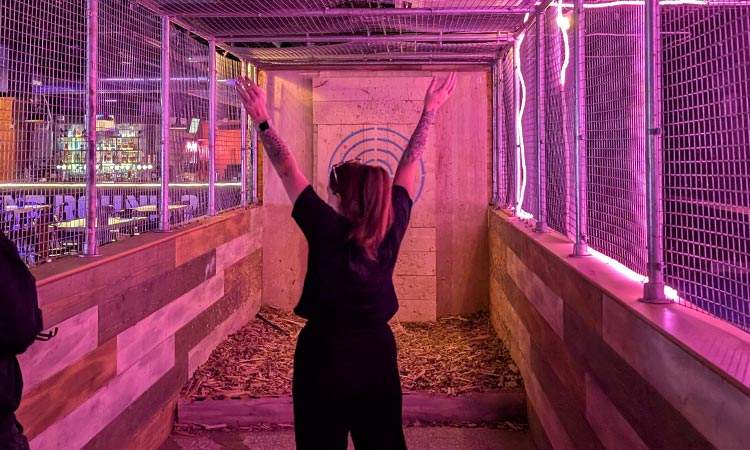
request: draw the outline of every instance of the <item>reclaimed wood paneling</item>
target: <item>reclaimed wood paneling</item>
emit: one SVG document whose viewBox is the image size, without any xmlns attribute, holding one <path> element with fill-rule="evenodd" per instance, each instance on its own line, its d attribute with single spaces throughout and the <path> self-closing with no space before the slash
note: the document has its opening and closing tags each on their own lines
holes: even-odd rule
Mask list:
<svg viewBox="0 0 750 450">
<path fill-rule="evenodd" d="M 215 251 L 211 250 L 180 266 L 165 274 L 157 276 L 150 275 L 139 284 L 132 288 L 118 295 L 113 295 L 100 303 L 99 312 L 99 342 L 105 342 L 134 325 L 178 297 L 194 289 L 216 274 L 215 259 Z M 128 270 L 122 267 L 117 270 Z"/>
<path fill-rule="evenodd" d="M 570 436 L 565 428 L 551 402 L 534 374 L 531 372 L 524 376 L 524 383 L 529 404 L 532 405 L 534 410 L 547 438 L 555 450 L 578 450 L 579 446 L 575 436 Z"/>
<path fill-rule="evenodd" d="M 612 449 L 621 448 L 631 450 L 648 450 L 648 448 L 635 431 L 631 425 L 611 402 L 606 394 L 592 376 L 586 375 L 586 419 L 591 425 L 605 448 Z"/>
<path fill-rule="evenodd" d="M 520 228 L 516 223 L 501 219 L 494 211 L 491 216 L 493 220 L 501 220 L 499 234 L 508 247 L 517 255 L 523 255 L 524 264 L 550 288 L 592 326 L 596 329 L 601 330 L 601 289 L 596 286 L 567 261 L 568 248 L 572 249 L 572 244 L 566 243 L 565 248 L 565 253 L 557 254 L 550 252 L 544 245 L 562 242 L 566 239 L 554 233 L 541 234 L 535 233 L 530 229 Z"/>
<path fill-rule="evenodd" d="M 563 300 L 550 289 L 541 279 L 528 269 L 528 268 L 516 254 L 509 250 L 507 252 L 507 264 L 506 268 L 509 276 L 521 290 L 525 295 L 528 300 L 536 309 L 560 338 L 562 339 L 563 335 Z"/>
<path fill-rule="evenodd" d="M 577 450 L 603 450 L 604 448 L 589 424 L 585 419 L 585 405 L 580 403 L 580 398 L 574 392 L 576 386 L 568 386 L 558 377 L 555 368 L 559 371 L 559 367 L 553 368 L 548 358 L 549 353 L 544 352 L 532 344 L 531 355 L 531 370 L 534 374 L 561 423 L 569 436 L 574 437 Z"/>
<path fill-rule="evenodd" d="M 222 272 L 194 289 L 186 293 L 126 330 L 117 336 L 118 350 L 117 360 L 118 375 L 140 361 L 144 354 L 166 340 L 173 339 L 176 332 L 224 295 L 224 278 Z"/>
<path fill-rule="evenodd" d="M 231 266 L 255 251 L 261 248 L 262 244 L 262 214 L 259 210 L 255 210 L 259 212 L 253 214 L 254 220 L 250 230 L 247 233 L 221 245 L 216 250 L 216 270 L 219 271 Z"/>
<path fill-rule="evenodd" d="M 535 409 L 531 403 L 527 403 L 527 411 L 529 427 L 529 434 L 535 449 L 538 450 L 554 450 L 549 440 L 537 414 Z"/>
<path fill-rule="evenodd" d="M 58 324 L 58 335 L 50 342 L 36 342 L 23 354 L 18 357 L 24 376 L 24 391 L 28 391 L 40 383 L 73 364 L 85 355 L 97 348 L 98 308 L 95 306 Z"/>
<path fill-rule="evenodd" d="M 252 319 L 247 308 L 241 307 L 232 312 L 226 320 L 214 326 L 213 330 L 200 342 L 188 352 L 188 377 L 192 377 L 193 373 L 208 360 L 212 352 L 230 335 L 236 332 L 245 325 Z"/>
<path fill-rule="evenodd" d="M 257 249 L 250 253 L 246 254 L 234 264 L 228 267 L 224 271 L 225 287 L 224 289 L 225 293 L 237 291 L 242 296 L 251 301 L 255 299 L 256 294 L 260 293 L 262 289 L 262 249 Z"/>
<path fill-rule="evenodd" d="M 17 413 L 19 420 L 23 425 L 25 435 L 31 440 L 47 428 L 73 411 L 87 400 L 98 390 L 116 375 L 116 343 L 114 339 L 87 354 L 59 372 L 25 392 L 21 406 Z"/>
<path fill-rule="evenodd" d="M 660 392 L 633 369 L 579 316 L 571 310 L 565 309 L 565 342 L 575 360 L 591 374 L 623 416 L 633 427 L 644 442 L 650 448 L 674 448 L 693 450 L 714 448 L 684 417 L 678 410 L 666 401 Z"/>
<path fill-rule="evenodd" d="M 141 284 L 142 280 L 161 276 L 174 269 L 175 244 L 173 240 L 157 244 L 102 264 L 96 264 L 91 269 L 80 271 L 53 281 L 40 283 L 38 290 L 39 303 L 43 313 L 45 327 L 49 328 L 69 318 Z"/>
<path fill-rule="evenodd" d="M 174 337 L 166 340 L 149 352 L 128 370 L 115 378 L 86 401 L 77 409 L 39 434 L 30 444 L 34 450 L 50 450 L 54 449 L 65 450 L 82 448 L 130 405 L 139 398 L 155 383 L 174 366 Z"/>
<path fill-rule="evenodd" d="M 186 358 L 178 359 L 172 368 L 105 427 L 91 440 L 81 450 L 121 449 L 146 450 L 154 450 L 158 449 L 171 432 L 175 419 L 176 406 L 179 391 L 187 380 Z"/>
<path fill-rule="evenodd" d="M 604 324 L 603 337 L 605 342 L 684 416 L 698 431 L 719 448 L 737 450 L 750 448 L 750 397 L 743 395 L 736 387 L 722 379 L 717 373 L 643 321 L 625 306 L 611 299 L 604 302 Z"/>
</svg>

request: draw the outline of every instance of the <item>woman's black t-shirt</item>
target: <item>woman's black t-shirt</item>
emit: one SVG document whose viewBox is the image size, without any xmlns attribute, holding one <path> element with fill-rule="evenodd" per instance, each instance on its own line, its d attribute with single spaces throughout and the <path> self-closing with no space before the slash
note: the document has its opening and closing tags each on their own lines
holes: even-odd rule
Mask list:
<svg viewBox="0 0 750 450">
<path fill-rule="evenodd" d="M 392 190 L 392 202 L 394 213 L 394 221 L 378 251 L 378 261 L 369 260 L 359 246 L 348 239 L 351 228 L 350 223 L 317 195 L 312 186 L 308 186 L 296 200 L 292 215 L 306 237 L 309 248 L 307 270 L 301 298 L 294 311 L 298 315 L 311 321 L 348 325 L 360 325 L 384 323 L 394 316 L 399 307 L 392 278 L 400 246 L 409 223 L 412 203 L 408 193 L 403 187 L 394 186 Z"/>
</svg>

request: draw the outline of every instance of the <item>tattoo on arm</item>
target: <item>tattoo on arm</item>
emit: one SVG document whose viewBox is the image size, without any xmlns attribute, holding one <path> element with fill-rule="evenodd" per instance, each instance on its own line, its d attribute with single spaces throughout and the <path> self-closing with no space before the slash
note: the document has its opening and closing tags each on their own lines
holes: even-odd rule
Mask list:
<svg viewBox="0 0 750 450">
<path fill-rule="evenodd" d="M 403 156 L 404 163 L 414 163 L 420 159 L 425 149 L 429 130 L 433 123 L 436 115 L 435 111 L 424 111 L 412 135 L 408 145 Z"/>
<path fill-rule="evenodd" d="M 294 157 L 282 139 L 274 128 L 272 127 L 260 132 L 259 134 L 265 150 L 277 172 L 282 177 L 290 174 L 291 163 L 295 161 Z"/>
</svg>

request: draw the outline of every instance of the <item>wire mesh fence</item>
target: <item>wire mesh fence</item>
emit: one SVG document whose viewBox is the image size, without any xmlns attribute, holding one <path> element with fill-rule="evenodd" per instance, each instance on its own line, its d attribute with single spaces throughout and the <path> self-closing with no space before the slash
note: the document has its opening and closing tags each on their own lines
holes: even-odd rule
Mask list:
<svg viewBox="0 0 750 450">
<path fill-rule="evenodd" d="M 217 199 L 216 210 L 220 211 L 239 206 L 241 201 L 242 161 L 241 157 L 242 135 L 241 117 L 243 113 L 240 100 L 236 92 L 236 82 L 242 74 L 243 69 L 242 64 L 238 59 L 228 56 L 219 56 L 217 60 L 218 91 L 217 98 L 216 176 L 217 186 Z"/>
<path fill-rule="evenodd" d="M 56 254 L 77 250 L 79 228 L 58 240 L 54 228 L 56 222 L 77 219 L 83 203 L 78 202 L 83 191 L 81 157 L 85 149 L 83 123 L 85 112 L 86 46 L 85 8 L 82 2 L 70 0 L 55 2 L 7 1 L 0 5 L 0 48 L 3 63 L 0 81 L 0 183 L 1 225 L 3 232 L 15 242 L 22 257 L 30 264 L 49 259 Z"/>
<path fill-rule="evenodd" d="M 207 42 L 174 25 L 170 27 L 170 115 L 165 119 L 162 109 L 162 17 L 131 0 L 102 0 L 97 3 L 96 132 L 96 197 L 94 214 L 89 212 L 87 163 L 88 35 L 86 2 L 64 0 L 28 2 L 10 0 L 0 4 L 0 215 L 2 231 L 15 242 L 22 257 L 30 266 L 59 256 L 84 252 L 85 233 L 88 220 L 96 220 L 95 247 L 160 227 L 162 211 L 166 206 L 169 224 L 179 225 L 208 213 L 208 47 Z M 221 91 L 219 147 L 219 211 L 240 205 L 240 112 L 236 92 L 225 83 Z M 166 205 L 162 205 L 162 134 L 165 120 L 171 140 L 169 160 L 170 190 Z M 217 57 L 223 78 L 236 78 L 241 66 L 237 59 L 227 55 Z"/>
<path fill-rule="evenodd" d="M 662 55 L 664 177 L 665 279 L 680 295 L 682 304 L 703 309 L 746 330 L 750 330 L 750 43 L 747 38 L 750 27 L 750 3 L 708 7 L 681 5 L 661 9 Z"/>
<path fill-rule="evenodd" d="M 196 37 L 184 29 L 172 26 L 170 33 L 170 69 L 171 73 L 170 94 L 170 182 L 170 197 L 181 206 L 174 206 L 173 220 L 177 224 L 208 215 L 209 187 L 209 51 L 207 42 Z"/>
<path fill-rule="evenodd" d="M 159 170 L 161 146 L 161 95 L 160 58 L 161 38 L 160 19 L 147 9 L 120 0 L 99 3 L 98 14 L 97 145 L 97 232 L 99 245 L 118 240 L 124 235 L 131 235 L 158 228 L 158 203 L 161 181 Z M 85 229 L 86 215 L 83 207 L 74 225 Z M 68 223 L 61 222 L 56 225 L 60 233 L 67 233 Z M 83 182 L 86 174 L 84 170 L 77 173 Z M 79 203 L 86 203 L 85 194 L 78 199 Z M 85 159 L 85 153 L 81 152 L 79 160 Z"/>
<path fill-rule="evenodd" d="M 644 7 L 636 5 L 590 9 L 586 11 L 584 27 L 585 65 L 584 118 L 585 122 L 587 217 L 588 244 L 594 249 L 619 262 L 635 272 L 646 274 L 645 171 L 645 140 L 644 39 Z"/>
</svg>

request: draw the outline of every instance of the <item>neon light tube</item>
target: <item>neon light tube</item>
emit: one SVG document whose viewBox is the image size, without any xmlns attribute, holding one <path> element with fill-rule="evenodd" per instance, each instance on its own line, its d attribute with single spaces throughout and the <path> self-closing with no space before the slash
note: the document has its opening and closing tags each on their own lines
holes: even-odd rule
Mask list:
<svg viewBox="0 0 750 450">
<path fill-rule="evenodd" d="M 525 37 L 525 33 L 521 33 L 516 43 L 515 59 L 518 78 L 520 86 L 521 96 L 520 104 L 516 116 L 516 124 L 518 144 L 517 168 L 517 184 L 518 200 L 516 210 L 517 216 L 525 219 L 533 216 L 523 210 L 523 204 L 525 195 L 527 172 L 525 156 L 525 147 L 522 122 L 526 104 L 526 87 L 521 68 L 521 60 L 520 53 L 521 45 Z"/>
<path fill-rule="evenodd" d="M 594 258 L 607 265 L 608 265 L 620 274 L 633 281 L 643 284 L 648 283 L 648 277 L 647 277 L 636 272 L 615 260 L 601 253 L 594 250 L 589 247 L 589 252 Z M 676 290 L 669 286 L 664 286 L 664 292 L 666 297 L 674 302 L 679 302 L 680 298 Z"/>
</svg>

